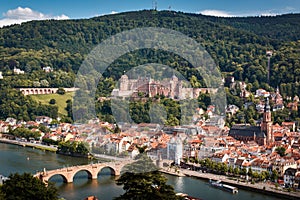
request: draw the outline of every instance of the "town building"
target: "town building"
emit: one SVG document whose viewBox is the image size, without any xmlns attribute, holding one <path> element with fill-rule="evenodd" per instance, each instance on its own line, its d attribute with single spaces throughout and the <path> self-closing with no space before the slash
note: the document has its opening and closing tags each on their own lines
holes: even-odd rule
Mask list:
<svg viewBox="0 0 300 200">
<path fill-rule="evenodd" d="M 2 185 L 5 181 L 9 180 L 9 178 L 2 175 L 0 175 L 0 185 Z"/>
<path fill-rule="evenodd" d="M 23 74 L 26 73 L 22 70 L 18 68 L 14 68 L 13 71 L 13 73 L 19 75 L 19 74 Z"/>
<path fill-rule="evenodd" d="M 53 71 L 53 69 L 49 66 L 45 67 L 43 67 L 43 71 L 47 73 L 49 73 Z"/>
<path fill-rule="evenodd" d="M 236 139 L 248 143 L 246 142 L 254 141 L 258 144 L 261 145 L 272 144 L 270 143 L 274 142 L 274 138 L 272 130 L 272 125 L 271 112 L 268 97 L 265 104 L 263 119 L 261 123 L 261 126 L 253 126 L 242 124 L 240 124 L 232 126 L 229 132 L 229 136 L 231 136 Z"/>
<path fill-rule="evenodd" d="M 170 140 L 167 144 L 167 159 L 175 161 L 175 164 L 179 165 L 181 160 L 183 156 L 183 145 L 181 140 L 180 137 L 176 136 L 175 136 L 170 139 Z"/>
<path fill-rule="evenodd" d="M 287 168 L 289 169 L 285 170 L 284 175 L 284 183 L 285 187 L 294 187 L 295 185 L 295 179 L 297 171 L 297 169 L 291 168 Z"/>
</svg>

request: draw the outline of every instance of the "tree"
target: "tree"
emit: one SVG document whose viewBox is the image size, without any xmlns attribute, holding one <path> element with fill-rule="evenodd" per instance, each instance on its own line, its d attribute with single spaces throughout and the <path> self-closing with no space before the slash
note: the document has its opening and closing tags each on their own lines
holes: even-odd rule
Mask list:
<svg viewBox="0 0 300 200">
<path fill-rule="evenodd" d="M 240 174 L 240 170 L 237 166 L 235 169 L 234 167 L 234 175 L 237 176 Z"/>
<path fill-rule="evenodd" d="M 166 184 L 167 180 L 164 176 L 162 176 L 157 167 L 153 164 L 151 159 L 145 154 L 138 154 L 140 155 L 137 161 L 129 165 L 126 165 L 123 169 L 120 177 L 117 181 L 117 185 L 123 185 L 123 189 L 126 190 L 124 194 L 114 199 L 117 200 L 124 200 L 133 199 L 131 200 L 140 199 L 166 199 L 164 200 L 182 199 L 176 195 L 172 186 Z"/>
<path fill-rule="evenodd" d="M 64 95 L 65 93 L 65 92 L 64 88 L 60 88 L 62 87 L 58 88 L 57 93 L 61 95 Z"/>
<path fill-rule="evenodd" d="M 53 104 L 52 105 L 56 104 L 56 100 L 54 99 L 50 99 L 49 104 Z"/>
<path fill-rule="evenodd" d="M 228 171 L 231 176 L 234 172 L 234 170 L 232 166 L 229 166 L 229 167 Z"/>
<path fill-rule="evenodd" d="M 252 179 L 253 173 L 251 166 L 248 170 L 248 173 L 247 173 L 249 177 L 251 177 Z"/>
<path fill-rule="evenodd" d="M 240 170 L 240 174 L 243 175 L 247 175 L 247 169 L 244 167 Z"/>
<path fill-rule="evenodd" d="M 33 131 L 23 127 L 19 127 L 15 129 L 10 132 L 10 134 L 14 135 L 16 137 L 23 138 L 23 137 L 27 139 L 28 141 L 30 137 L 31 138 L 40 139 L 38 138 L 42 135 L 38 132 L 33 132 Z"/>
<path fill-rule="evenodd" d="M 12 174 L 9 176 L 9 180 L 5 181 L 3 185 L 0 188 L 0 193 L 2 193 L 4 197 L 4 199 L 25 200 L 35 199 L 36 200 L 57 200 L 58 198 L 58 193 L 57 189 L 54 185 L 53 183 L 48 183 L 48 185 L 47 185 L 40 180 L 34 177 L 30 174 L 29 173 L 25 173 L 21 175 L 17 173 L 16 174 Z M 0 198 L 1 200 L 1 196 L 0 194 Z"/>
<path fill-rule="evenodd" d="M 271 179 L 273 181 L 277 181 L 278 177 L 278 173 L 277 170 L 273 169 L 275 170 L 272 170 Z"/>
<path fill-rule="evenodd" d="M 114 133 L 121 133 L 121 130 L 117 124 L 114 130 Z"/>
<path fill-rule="evenodd" d="M 40 81 L 40 86 L 43 87 L 49 87 L 49 82 L 46 80 L 44 79 Z"/>
<path fill-rule="evenodd" d="M 285 151 L 287 150 L 283 147 L 277 147 L 275 150 L 281 157 L 285 156 Z"/>
<path fill-rule="evenodd" d="M 254 180 L 256 180 L 260 177 L 259 173 L 255 172 L 253 172 L 252 176 Z"/>
</svg>

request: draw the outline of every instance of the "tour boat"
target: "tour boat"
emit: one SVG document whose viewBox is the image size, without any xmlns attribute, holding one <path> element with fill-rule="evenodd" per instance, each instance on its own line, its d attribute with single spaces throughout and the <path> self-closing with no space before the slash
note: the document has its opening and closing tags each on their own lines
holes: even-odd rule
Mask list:
<svg viewBox="0 0 300 200">
<path fill-rule="evenodd" d="M 212 185 L 214 187 L 219 188 L 223 190 L 228 191 L 234 194 L 238 193 L 238 189 L 237 187 L 231 186 L 227 184 L 223 184 L 220 180 L 216 181 L 214 181 L 210 179 L 210 185 Z"/>
</svg>

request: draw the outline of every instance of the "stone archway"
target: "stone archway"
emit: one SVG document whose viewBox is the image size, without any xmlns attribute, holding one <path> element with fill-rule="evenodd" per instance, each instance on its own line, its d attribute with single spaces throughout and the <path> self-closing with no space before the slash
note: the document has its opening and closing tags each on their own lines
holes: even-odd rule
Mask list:
<svg viewBox="0 0 300 200">
<path fill-rule="evenodd" d="M 54 174 L 48 178 L 43 181 L 48 182 L 49 182 L 49 180 L 55 176 L 59 176 L 63 178 L 63 182 L 66 183 L 70 182 L 69 181 L 65 175 L 63 174 L 57 173 L 59 174 Z"/>
<path fill-rule="evenodd" d="M 105 166 L 101 168 L 100 169 L 97 174 L 97 176 L 105 169 L 109 169 L 110 171 L 110 175 L 115 176 L 116 174 L 116 170 L 113 168 L 109 166 Z"/>
<path fill-rule="evenodd" d="M 79 170 L 74 172 L 72 176 L 73 177 L 68 177 L 71 178 L 71 182 L 72 182 L 74 181 L 74 177 L 77 176 L 75 175 L 81 172 L 86 172 L 87 174 L 88 179 L 93 179 L 93 175 L 92 172 L 88 171 L 90 170 L 85 169 L 81 169 Z"/>
</svg>

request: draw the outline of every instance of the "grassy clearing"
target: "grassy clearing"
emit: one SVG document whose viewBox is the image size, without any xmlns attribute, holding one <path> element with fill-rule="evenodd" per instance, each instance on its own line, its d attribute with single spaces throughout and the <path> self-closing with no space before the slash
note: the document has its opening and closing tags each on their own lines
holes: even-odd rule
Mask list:
<svg viewBox="0 0 300 200">
<path fill-rule="evenodd" d="M 69 92 L 62 95 L 58 94 L 54 94 L 36 95 L 31 95 L 31 96 L 34 100 L 43 103 L 41 104 L 45 104 L 49 105 L 49 101 L 52 99 L 54 99 L 56 100 L 56 104 L 54 104 L 58 106 L 58 111 L 59 115 L 67 115 L 67 111 L 65 110 L 67 103 L 65 102 L 69 99 L 72 99 L 74 92 Z"/>
</svg>

